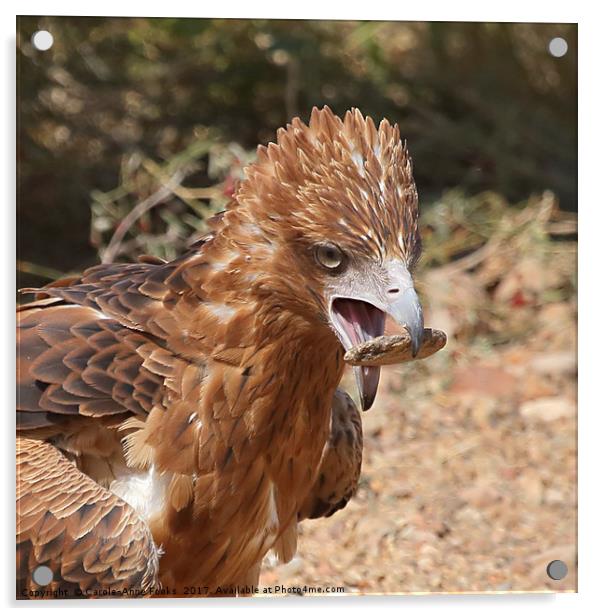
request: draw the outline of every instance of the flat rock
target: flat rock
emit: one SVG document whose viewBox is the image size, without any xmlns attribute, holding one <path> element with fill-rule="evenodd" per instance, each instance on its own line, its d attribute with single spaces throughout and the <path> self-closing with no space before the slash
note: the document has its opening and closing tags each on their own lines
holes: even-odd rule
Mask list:
<svg viewBox="0 0 602 616">
<path fill-rule="evenodd" d="M 533 370 L 539 374 L 548 374 L 552 375 L 559 374 L 574 374 L 577 370 L 577 356 L 575 351 L 563 351 L 559 352 L 552 352 L 537 354 L 531 360 L 531 366 Z"/>
<path fill-rule="evenodd" d="M 560 396 L 549 396 L 527 401 L 521 404 L 519 411 L 522 416 L 526 419 L 532 419 L 544 421 L 553 421 L 562 418 L 570 417 L 576 415 L 576 402 L 568 397 Z"/>
<path fill-rule="evenodd" d="M 425 328 L 423 336 L 423 343 L 416 357 L 412 357 L 411 340 L 409 333 L 378 337 L 353 347 L 345 353 L 344 360 L 351 365 L 360 366 L 377 366 L 397 364 L 429 357 L 444 347 L 447 341 L 447 335 L 441 330 Z"/>
</svg>

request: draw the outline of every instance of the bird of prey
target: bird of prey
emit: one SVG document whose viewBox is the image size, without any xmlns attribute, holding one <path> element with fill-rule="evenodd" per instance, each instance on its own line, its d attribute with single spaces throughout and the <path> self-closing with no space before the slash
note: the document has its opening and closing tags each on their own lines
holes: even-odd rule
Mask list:
<svg viewBox="0 0 602 616">
<path fill-rule="evenodd" d="M 397 127 L 384 120 L 378 125 L 355 109 L 339 119 L 328 107 L 313 110 L 308 125 L 297 118 L 278 131 L 276 142 L 261 146 L 226 211 L 212 220 L 209 234 L 171 263 L 147 256 L 132 264 L 103 264 L 39 290 L 35 300 L 18 309 L 17 592 L 20 597 L 41 589 L 33 573 L 41 564 L 51 568 L 53 580 L 46 588 L 86 596 L 123 589 L 144 593 L 211 594 L 257 584 L 261 562 L 271 549 L 285 562 L 294 556 L 299 520 L 330 515 L 345 505 L 356 489 L 361 463 L 362 441 L 360 414 L 349 396 L 338 388 L 344 369 L 343 352 L 383 333 L 387 315 L 409 331 L 414 355 L 421 346 L 424 319 L 411 274 L 420 254 L 417 196 L 409 154 Z M 354 366 L 362 409 L 370 409 L 378 389 L 379 366 Z"/>
</svg>

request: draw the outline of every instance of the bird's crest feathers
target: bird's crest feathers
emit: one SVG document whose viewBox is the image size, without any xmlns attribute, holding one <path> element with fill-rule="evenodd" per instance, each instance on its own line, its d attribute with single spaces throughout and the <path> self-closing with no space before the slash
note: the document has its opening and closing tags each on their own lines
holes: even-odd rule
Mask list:
<svg viewBox="0 0 602 616">
<path fill-rule="evenodd" d="M 351 250 L 384 258 L 385 254 L 402 257 L 411 263 L 418 256 L 420 245 L 417 223 L 418 217 L 418 198 L 412 174 L 412 163 L 405 144 L 401 140 L 398 126 L 383 120 L 377 128 L 370 117 L 364 117 L 357 108 L 347 112 L 342 120 L 327 107 L 321 109 L 313 108 L 308 126 L 298 118 L 277 132 L 276 142 L 258 148 L 257 160 L 245 170 L 246 175 L 224 220 L 226 225 L 242 216 L 248 230 L 259 221 L 263 221 L 263 231 L 293 237 L 300 232 L 313 241 L 329 240 L 347 247 Z"/>
</svg>

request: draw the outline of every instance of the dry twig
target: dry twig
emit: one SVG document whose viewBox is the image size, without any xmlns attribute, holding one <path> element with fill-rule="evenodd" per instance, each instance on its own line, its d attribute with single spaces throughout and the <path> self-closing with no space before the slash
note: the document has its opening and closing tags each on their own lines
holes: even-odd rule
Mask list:
<svg viewBox="0 0 602 616">
<path fill-rule="evenodd" d="M 119 254 L 123 238 L 135 222 L 147 212 L 154 207 L 165 201 L 174 191 L 179 185 L 185 175 L 184 171 L 180 169 L 175 172 L 168 181 L 150 196 L 136 205 L 123 219 L 118 226 L 102 256 L 102 263 L 110 263 Z"/>
</svg>

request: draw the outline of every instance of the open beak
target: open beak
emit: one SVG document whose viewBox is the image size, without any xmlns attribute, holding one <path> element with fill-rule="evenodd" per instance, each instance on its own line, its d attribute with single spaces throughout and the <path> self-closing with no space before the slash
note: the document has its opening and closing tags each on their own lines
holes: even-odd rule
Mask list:
<svg viewBox="0 0 602 616">
<path fill-rule="evenodd" d="M 385 322 L 387 314 L 408 331 L 411 337 L 413 354 L 415 357 L 421 346 L 423 334 L 423 318 L 422 309 L 417 295 L 411 282 L 406 279 L 403 284 L 392 285 L 386 293 L 386 302 L 377 301 L 384 310 L 366 300 L 349 297 L 334 297 L 331 303 L 331 319 L 338 337 L 346 351 L 352 347 L 384 334 Z M 380 366 L 355 366 L 354 371 L 363 410 L 370 410 L 377 392 L 380 375 Z"/>
</svg>

